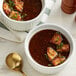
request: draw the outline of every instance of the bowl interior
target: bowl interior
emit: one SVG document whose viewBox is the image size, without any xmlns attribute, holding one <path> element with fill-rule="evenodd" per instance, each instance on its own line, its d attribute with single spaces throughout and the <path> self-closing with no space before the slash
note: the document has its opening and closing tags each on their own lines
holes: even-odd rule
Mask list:
<svg viewBox="0 0 76 76">
<path fill-rule="evenodd" d="M 40 13 L 39 14 L 39 15 L 34 18 L 30 20 L 24 21 L 17 21 L 10 18 L 6 15 L 3 9 L 3 4 L 4 0 L 3 0 L 1 4 L 1 11 L 2 15 L 8 19 L 9 20 L 15 22 L 22 23 L 27 22 L 25 23 L 30 22 L 31 22 L 37 19 L 44 13 L 45 9 L 45 0 L 41 0 L 42 4 L 42 8 Z"/>
</svg>

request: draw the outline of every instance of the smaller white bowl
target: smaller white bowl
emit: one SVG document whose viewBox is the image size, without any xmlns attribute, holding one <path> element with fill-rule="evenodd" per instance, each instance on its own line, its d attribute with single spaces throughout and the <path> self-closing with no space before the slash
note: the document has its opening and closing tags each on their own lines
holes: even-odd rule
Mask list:
<svg viewBox="0 0 76 76">
<path fill-rule="evenodd" d="M 4 21 L 4 23 L 9 24 L 7 26 L 14 30 L 21 31 L 28 31 L 38 24 L 39 24 L 40 21 L 44 13 L 46 8 L 45 5 L 45 0 L 41 0 L 42 4 L 42 9 L 39 15 L 36 17 L 30 20 L 24 21 L 17 21 L 12 19 L 7 16 L 6 15 L 3 10 L 3 1 L 5 0 L 2 0 L 0 4 L 1 8 L 0 9 L 1 15 Z"/>
<path fill-rule="evenodd" d="M 70 60 L 70 59 L 72 56 L 72 55 L 74 48 L 74 44 L 73 39 L 71 35 L 67 30 L 62 27 L 59 26 L 55 24 L 47 23 L 48 24 L 43 24 L 39 26 L 37 26 L 33 29 L 30 31 L 25 40 L 25 46 L 24 44 L 25 49 L 25 53 L 28 60 L 28 61 L 33 68 L 38 71 L 45 74 L 54 74 L 62 70 Z M 45 29 L 50 29 L 55 30 L 60 32 L 66 37 L 69 42 L 70 46 L 70 53 L 66 61 L 63 63 L 57 66 L 53 67 L 48 67 L 38 64 L 32 57 L 29 50 L 29 44 L 30 40 L 33 36 L 34 35 L 38 32 L 42 30 L 44 30 Z"/>
</svg>

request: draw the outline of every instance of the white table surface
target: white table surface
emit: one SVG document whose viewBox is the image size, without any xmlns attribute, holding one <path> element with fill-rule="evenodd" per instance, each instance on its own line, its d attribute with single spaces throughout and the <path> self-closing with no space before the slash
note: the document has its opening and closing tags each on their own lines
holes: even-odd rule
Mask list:
<svg viewBox="0 0 76 76">
<path fill-rule="evenodd" d="M 23 67 L 23 71 L 27 73 L 27 76 L 76 76 L 76 54 L 75 56 L 76 52 L 74 49 L 74 52 L 70 62 L 69 63 L 60 73 L 53 75 L 45 75 L 40 73 L 36 71 L 28 64 L 24 51 L 24 43 L 16 43 L 12 42 L 2 39 L 0 39 L 0 76 L 22 76 L 22 74 L 18 72 L 13 71 L 9 69 L 8 68 L 5 63 L 5 59 L 8 54 L 12 52 L 17 52 L 21 55 L 23 59 L 23 64 L 24 62 Z M 74 21 L 75 13 L 71 15 L 66 14 L 62 12 L 60 7 L 61 1 L 62 0 L 57 0 L 57 1 L 53 9 L 54 10 L 52 10 L 50 15 L 46 21 L 46 22 L 53 23 L 57 24 L 62 26 L 69 31 L 70 31 L 70 32 L 72 35 L 73 36 L 75 45 L 76 45 L 76 39 L 75 41 L 76 35 L 76 22 Z"/>
</svg>

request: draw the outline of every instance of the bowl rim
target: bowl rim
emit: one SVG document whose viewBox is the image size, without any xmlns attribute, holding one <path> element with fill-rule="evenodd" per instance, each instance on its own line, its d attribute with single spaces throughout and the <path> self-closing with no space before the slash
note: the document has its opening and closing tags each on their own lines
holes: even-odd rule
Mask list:
<svg viewBox="0 0 76 76">
<path fill-rule="evenodd" d="M 44 69 L 56 69 L 56 68 L 62 67 L 63 65 L 65 65 L 70 59 L 73 54 L 73 51 L 74 51 L 74 41 L 73 41 L 73 38 L 69 31 L 66 30 L 65 28 L 61 26 L 58 26 L 58 24 L 55 24 L 55 23 L 45 23 L 45 24 L 41 24 L 42 25 L 37 26 L 31 30 L 28 34 L 26 38 L 24 43 L 25 53 L 26 55 L 35 64 L 39 67 Z M 55 26 L 58 27 L 59 29 L 61 29 L 66 32 L 70 38 L 72 43 L 72 51 L 70 53 L 67 59 L 66 59 L 67 60 L 62 63 L 62 64 L 53 67 L 44 66 L 44 65 L 42 65 L 35 61 L 32 57 L 28 49 L 28 47 L 26 47 L 26 44 L 27 44 L 27 40 L 29 36 L 34 30 L 38 29 L 39 27 L 46 25 L 46 26 L 49 25 L 50 26 L 51 25 L 51 26 Z M 37 33 L 37 32 L 36 32 Z M 28 51 L 27 51 L 28 50 Z M 27 53 L 28 52 L 28 53 Z"/>
<path fill-rule="evenodd" d="M 34 18 L 30 20 L 24 21 L 17 21 L 10 18 L 4 13 L 3 8 L 3 4 L 4 0 L 1 2 L 1 6 L 0 11 L 3 16 L 10 21 L 18 23 L 29 23 L 34 21 L 40 18 L 44 12 L 46 7 L 45 4 L 45 0 L 43 0 L 44 2 L 43 1 L 44 5 L 43 3 L 42 8 L 39 14 L 37 14 L 39 15 Z M 42 1 L 41 0 L 41 2 L 42 2 Z"/>
</svg>

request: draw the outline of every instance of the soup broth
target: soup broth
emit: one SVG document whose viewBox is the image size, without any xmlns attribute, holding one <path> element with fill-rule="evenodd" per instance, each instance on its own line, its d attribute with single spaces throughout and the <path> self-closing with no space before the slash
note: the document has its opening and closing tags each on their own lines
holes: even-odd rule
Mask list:
<svg viewBox="0 0 76 76">
<path fill-rule="evenodd" d="M 29 45 L 29 50 L 32 57 L 36 62 L 42 65 L 47 66 L 56 66 L 62 63 L 68 58 L 70 50 L 70 46 L 68 41 L 64 35 L 57 31 L 53 30 L 45 29 L 47 30 L 43 30 L 35 34 L 31 39 Z"/>
</svg>

